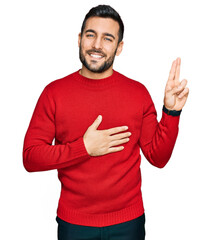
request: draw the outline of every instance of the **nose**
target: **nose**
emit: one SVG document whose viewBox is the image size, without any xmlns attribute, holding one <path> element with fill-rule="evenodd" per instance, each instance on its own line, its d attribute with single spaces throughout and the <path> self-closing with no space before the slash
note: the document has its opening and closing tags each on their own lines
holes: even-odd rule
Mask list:
<svg viewBox="0 0 211 240">
<path fill-rule="evenodd" d="M 93 42 L 93 48 L 98 49 L 102 49 L 102 42 L 100 37 L 99 36 L 95 38 Z"/>
</svg>

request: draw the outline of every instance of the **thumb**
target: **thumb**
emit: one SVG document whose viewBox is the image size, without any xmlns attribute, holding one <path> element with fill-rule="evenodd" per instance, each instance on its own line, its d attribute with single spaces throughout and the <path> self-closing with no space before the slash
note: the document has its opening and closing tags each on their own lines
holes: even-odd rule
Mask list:
<svg viewBox="0 0 211 240">
<path fill-rule="evenodd" d="M 98 115 L 98 116 L 90 127 L 94 129 L 97 129 L 100 124 L 102 121 L 102 115 Z"/>
<path fill-rule="evenodd" d="M 170 87 L 166 87 L 165 91 L 165 95 L 170 96 L 177 94 L 180 90 L 181 92 L 180 86 L 176 86 L 172 88 Z"/>
<path fill-rule="evenodd" d="M 172 95 L 181 93 L 183 91 L 187 84 L 187 80 L 185 79 L 183 79 L 180 84 L 176 86 L 170 91 Z"/>
</svg>

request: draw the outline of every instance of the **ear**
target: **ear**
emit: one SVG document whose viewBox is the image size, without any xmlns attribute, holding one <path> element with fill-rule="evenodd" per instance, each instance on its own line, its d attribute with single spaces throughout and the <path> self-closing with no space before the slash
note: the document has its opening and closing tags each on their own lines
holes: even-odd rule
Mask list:
<svg viewBox="0 0 211 240">
<path fill-rule="evenodd" d="M 116 51 L 116 56 L 119 56 L 123 49 L 124 42 L 122 41 L 118 44 L 117 53 Z"/>
<path fill-rule="evenodd" d="M 79 33 L 78 36 L 78 47 L 80 47 L 81 37 L 81 33 Z"/>
</svg>

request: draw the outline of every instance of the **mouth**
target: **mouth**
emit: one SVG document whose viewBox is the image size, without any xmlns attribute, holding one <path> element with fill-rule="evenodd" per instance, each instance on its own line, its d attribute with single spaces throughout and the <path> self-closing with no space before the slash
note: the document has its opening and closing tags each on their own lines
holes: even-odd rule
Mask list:
<svg viewBox="0 0 211 240">
<path fill-rule="evenodd" d="M 88 52 L 88 54 L 92 59 L 96 60 L 100 60 L 105 57 L 105 55 L 101 53 L 92 52 Z"/>
<path fill-rule="evenodd" d="M 102 59 L 104 56 L 93 54 L 89 54 L 92 58 L 97 59 Z"/>
</svg>

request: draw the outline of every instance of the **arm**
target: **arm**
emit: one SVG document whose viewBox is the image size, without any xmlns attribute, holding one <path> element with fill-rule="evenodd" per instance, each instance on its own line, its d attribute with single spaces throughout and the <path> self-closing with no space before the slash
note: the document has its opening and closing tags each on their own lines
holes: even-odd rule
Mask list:
<svg viewBox="0 0 211 240">
<path fill-rule="evenodd" d="M 145 96 L 145 106 L 143 115 L 143 119 L 142 128 L 140 136 L 139 143 L 143 153 L 149 162 L 153 165 L 160 168 L 164 167 L 166 165 L 170 158 L 177 138 L 179 126 L 179 120 L 182 109 L 186 102 L 190 90 L 186 86 L 188 81 L 184 79 L 180 84 L 179 79 L 181 59 L 179 58 L 173 62 L 168 79 L 165 90 L 164 105 L 162 113 L 162 117 L 159 123 L 157 121 L 157 114 L 154 105 L 150 96 L 147 90 Z"/>
<path fill-rule="evenodd" d="M 147 90 L 146 89 L 146 93 L 145 100 L 146 100 L 143 117 L 141 133 L 140 132 L 139 144 L 144 155 L 149 162 L 153 165 L 159 168 L 163 168 L 166 165 L 170 158 L 177 138 L 179 127 L 178 129 L 179 124 L 179 120 L 180 116 L 175 116 L 169 115 L 162 110 L 162 117 L 159 123 L 157 120 L 157 113 L 155 109 L 154 104 Z"/>
<path fill-rule="evenodd" d="M 55 136 L 55 124 L 54 120 L 55 108 L 55 104 L 52 98 L 49 97 L 48 90 L 48 85 L 43 91 L 39 98 L 33 114 L 27 131 L 25 136 L 23 150 L 23 163 L 26 170 L 30 172 L 41 171 L 56 169 L 72 166 L 79 163 L 79 162 L 87 160 L 90 156 L 86 150 L 83 140 L 83 136 L 80 137 L 73 142 L 69 142 L 63 145 L 52 145 L 52 142 Z"/>
</svg>

